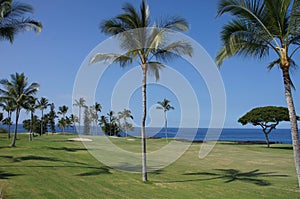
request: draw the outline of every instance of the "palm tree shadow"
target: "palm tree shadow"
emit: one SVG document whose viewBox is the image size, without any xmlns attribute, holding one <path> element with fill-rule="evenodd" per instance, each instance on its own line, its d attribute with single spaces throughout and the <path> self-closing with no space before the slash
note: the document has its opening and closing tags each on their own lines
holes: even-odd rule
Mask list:
<svg viewBox="0 0 300 199">
<path fill-rule="evenodd" d="M 23 174 L 15 174 L 3 171 L 0 171 L 0 178 L 1 180 L 6 179 L 11 179 L 11 177 L 20 176 Z"/>
<path fill-rule="evenodd" d="M 77 174 L 75 175 L 78 176 L 91 176 L 103 174 L 113 174 L 110 172 L 110 168 L 105 166 L 97 168 L 96 169 L 95 167 L 93 171 L 83 173 Z"/>
<path fill-rule="evenodd" d="M 88 149 L 84 148 L 78 148 L 64 147 L 47 147 L 48 149 L 53 150 L 60 150 L 70 152 L 85 151 Z"/>
<path fill-rule="evenodd" d="M 240 181 L 250 183 L 252 183 L 259 186 L 267 186 L 271 185 L 271 183 L 265 179 L 261 179 L 261 177 L 288 177 L 288 175 L 276 175 L 275 172 L 259 172 L 259 169 L 247 172 L 242 172 L 238 170 L 234 169 L 214 169 L 218 172 L 212 173 L 208 172 L 188 173 L 182 175 L 197 176 L 211 176 L 211 177 L 204 179 L 196 179 L 195 181 L 199 180 L 200 181 L 209 180 L 220 179 L 224 179 L 226 183 L 230 183 L 236 181 Z"/>
</svg>

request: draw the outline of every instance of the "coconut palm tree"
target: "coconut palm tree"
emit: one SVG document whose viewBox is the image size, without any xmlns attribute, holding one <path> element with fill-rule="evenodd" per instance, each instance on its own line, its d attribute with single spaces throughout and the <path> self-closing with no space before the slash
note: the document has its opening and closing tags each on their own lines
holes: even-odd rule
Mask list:
<svg viewBox="0 0 300 199">
<path fill-rule="evenodd" d="M 51 105 L 48 100 L 47 98 L 43 97 L 41 97 L 41 99 L 37 101 L 37 105 L 38 107 L 41 111 L 41 135 L 43 135 L 44 123 L 44 110 L 48 108 L 47 107 Z"/>
<path fill-rule="evenodd" d="M 7 130 L 8 134 L 8 139 L 10 139 L 10 130 L 12 122 L 11 123 L 12 114 L 15 110 L 15 108 L 16 108 L 14 103 L 13 100 L 9 99 L 4 99 L 2 100 L 4 101 L 0 102 L 0 106 L 4 109 L 3 110 L 7 112 L 7 118 L 6 118 L 1 122 L 6 124 L 8 128 Z"/>
<path fill-rule="evenodd" d="M 73 132 L 76 133 L 75 128 L 76 122 L 77 124 L 79 120 L 77 116 L 73 114 L 71 114 L 69 119 L 70 121 L 70 126 L 71 124 L 73 128 Z"/>
<path fill-rule="evenodd" d="M 110 54 L 100 53 L 95 54 L 90 60 L 90 64 L 102 61 L 118 63 L 122 68 L 130 64 L 134 61 L 137 61 L 141 66 L 143 77 L 142 84 L 143 106 L 142 126 L 141 130 L 142 144 L 142 180 L 147 182 L 146 151 L 146 140 L 145 125 L 147 113 L 146 95 L 147 73 L 155 74 L 156 79 L 159 79 L 159 70 L 165 66 L 162 62 L 166 62 L 181 55 L 187 55 L 192 56 L 192 49 L 191 44 L 184 41 L 177 41 L 169 42 L 165 39 L 170 32 L 175 31 L 188 31 L 188 23 L 184 18 L 178 17 L 174 17 L 168 18 L 160 23 L 153 23 L 151 26 L 149 7 L 145 0 L 143 0 L 140 7 L 140 10 L 135 9 L 133 5 L 128 3 L 124 5 L 123 9 L 124 13 L 117 16 L 111 19 L 103 21 L 100 26 L 101 31 L 110 36 L 119 34 L 120 46 L 126 53 L 122 55 L 109 53 Z"/>
<path fill-rule="evenodd" d="M 64 119 L 65 117 L 65 116 L 68 110 L 68 107 L 66 105 L 62 105 L 64 106 L 59 107 L 59 111 L 57 113 L 63 116 Z"/>
<path fill-rule="evenodd" d="M 81 109 L 86 107 L 85 101 L 86 102 L 84 98 L 79 98 L 79 100 L 75 100 L 74 106 L 77 106 L 79 108 L 78 116 L 79 122 L 78 122 L 79 124 L 78 131 L 80 134 L 81 119 L 81 113 L 82 113 Z"/>
<path fill-rule="evenodd" d="M 289 112 L 295 163 L 298 177 L 299 186 L 300 188 L 300 152 L 298 130 L 297 119 L 291 89 L 293 86 L 290 76 L 290 69 L 296 66 L 293 57 L 300 46 L 300 1 L 296 0 L 236 0 L 221 0 L 218 7 L 218 16 L 228 13 L 234 17 L 223 27 L 221 33 L 222 47 L 215 58 L 220 67 L 225 59 L 237 55 L 248 57 L 252 57 L 260 59 L 266 57 L 271 53 L 277 56 L 277 59 L 271 62 L 267 68 L 272 69 L 276 64 L 282 72 L 286 100 Z"/>
<path fill-rule="evenodd" d="M 172 110 L 174 110 L 174 107 L 170 105 L 170 101 L 168 99 L 164 99 L 162 102 L 158 102 L 156 103 L 160 106 L 155 107 L 158 109 L 162 109 L 164 112 L 165 129 L 165 134 L 166 140 L 168 143 L 167 137 L 168 139 L 167 134 L 168 130 L 167 129 L 167 111 Z"/>
<path fill-rule="evenodd" d="M 24 74 L 25 73 L 18 74 L 20 73 L 18 73 L 10 75 L 11 80 L 10 81 L 6 79 L 1 80 L 0 83 L 3 87 L 0 91 L 0 96 L 1 94 L 0 100 L 7 99 L 12 100 L 15 107 L 16 116 L 15 117 L 15 123 L 14 136 L 12 142 L 10 146 L 15 148 L 16 144 L 18 125 L 19 116 L 22 109 L 26 106 L 27 100 L 35 95 L 39 89 L 39 84 L 35 83 L 33 83 L 29 85 L 27 76 L 26 78 Z"/>
<path fill-rule="evenodd" d="M 129 123 L 128 123 L 127 119 L 129 118 L 133 119 L 133 117 L 130 110 L 129 109 L 125 109 L 122 111 L 118 112 L 118 121 L 123 120 L 124 122 L 122 130 L 125 131 L 126 136 L 127 138 L 127 132 L 132 129 L 132 125 Z M 120 127 L 122 126 L 120 125 L 119 125 Z"/>
<path fill-rule="evenodd" d="M 59 108 L 58 114 L 62 115 L 62 118 L 66 119 L 66 117 L 65 116 L 68 110 L 68 107 L 65 105 L 64 105 L 60 107 Z M 62 126 L 63 128 L 62 129 L 64 134 L 64 126 Z"/>
<path fill-rule="evenodd" d="M 33 13 L 33 8 L 31 5 L 23 3 L 18 2 L 16 3 L 12 2 L 12 0 L 0 0 L 0 40 L 7 40 L 13 43 L 15 35 L 20 32 L 31 30 L 35 31 L 37 33 L 41 32 L 42 28 L 42 24 L 40 22 L 36 21 L 29 17 L 25 17 L 30 13 Z"/>
<path fill-rule="evenodd" d="M 102 111 L 102 107 L 100 103 L 96 102 L 95 102 L 94 106 L 95 112 L 96 113 L 95 116 L 96 129 L 96 133 L 97 135 L 98 128 L 96 127 L 98 127 L 97 123 L 99 118 L 98 112 L 101 112 Z"/>
</svg>

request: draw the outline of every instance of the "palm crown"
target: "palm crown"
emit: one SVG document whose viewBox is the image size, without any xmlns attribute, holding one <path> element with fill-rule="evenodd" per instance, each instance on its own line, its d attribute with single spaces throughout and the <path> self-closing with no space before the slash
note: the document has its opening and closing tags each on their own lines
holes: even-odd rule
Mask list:
<svg viewBox="0 0 300 199">
<path fill-rule="evenodd" d="M 300 1 L 295 1 L 285 0 L 255 0 L 251 1 L 247 0 L 224 0 L 219 4 L 218 15 L 229 13 L 235 17 L 229 23 L 224 26 L 221 34 L 221 38 L 223 45 L 216 58 L 218 65 L 220 66 L 225 58 L 231 57 L 237 54 L 244 56 L 256 57 L 261 58 L 268 55 L 271 49 L 278 55 L 278 59 L 270 63 L 269 67 L 270 69 L 277 64 L 281 67 L 288 67 L 295 64 L 292 58 L 295 53 L 299 48 L 300 44 L 300 21 L 299 17 L 300 13 Z"/>
<path fill-rule="evenodd" d="M 155 22 L 151 27 L 150 20 L 150 12 L 146 1 L 143 1 L 140 7 L 140 13 L 130 4 L 125 4 L 123 8 L 124 14 L 121 14 L 111 19 L 103 21 L 100 25 L 102 32 L 111 36 L 119 34 L 120 47 L 127 52 L 123 55 L 110 53 L 109 54 L 101 53 L 97 53 L 90 59 L 90 63 L 95 63 L 101 61 L 108 61 L 118 63 L 123 67 L 131 63 L 135 60 L 139 62 L 142 66 L 143 70 L 149 71 L 152 75 L 153 73 L 158 80 L 159 76 L 159 69 L 165 66 L 160 62 L 162 61 L 166 62 L 177 56 L 185 54 L 191 56 L 193 51 L 192 47 L 188 42 L 182 41 L 177 41 L 168 43 L 166 39 L 167 34 L 176 31 L 188 31 L 188 24 L 186 20 L 180 17 L 173 17 L 159 24 Z"/>
</svg>

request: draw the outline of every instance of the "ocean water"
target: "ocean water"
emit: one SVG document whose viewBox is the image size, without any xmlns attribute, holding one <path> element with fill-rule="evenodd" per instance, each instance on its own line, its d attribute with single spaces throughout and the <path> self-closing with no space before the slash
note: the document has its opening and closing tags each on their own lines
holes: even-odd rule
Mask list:
<svg viewBox="0 0 300 199">
<path fill-rule="evenodd" d="M 185 128 L 181 129 L 175 128 L 168 128 L 167 134 L 168 138 L 184 139 L 189 140 L 194 140 L 198 141 L 207 140 L 232 141 L 265 141 L 265 137 L 262 129 L 256 128 L 227 128 L 221 129 L 221 134 L 219 135 L 219 129 L 211 129 L 203 128 L 195 129 Z M 292 144 L 291 133 L 290 129 L 275 129 L 269 134 L 269 138 L 270 142 Z M 146 129 L 147 136 L 155 138 L 165 138 L 165 128 L 153 128 L 151 129 Z M 135 128 L 131 135 L 140 136 L 140 128 Z"/>
<path fill-rule="evenodd" d="M 185 128 L 168 128 L 167 137 L 170 138 L 192 140 L 200 141 L 203 140 L 208 140 L 231 141 L 265 141 L 264 132 L 263 134 L 262 129 L 256 128 L 225 128 L 221 130 L 221 134 L 219 136 L 216 129 L 198 128 L 199 129 Z M 291 133 L 290 129 L 275 129 L 269 134 L 269 138 L 270 142 L 292 144 Z M 153 138 L 165 138 L 165 128 L 146 128 L 146 136 Z M 132 132 L 128 132 L 128 135 L 133 136 L 140 137 L 141 128 L 135 127 Z M 19 133 L 25 132 L 29 132 L 21 127 L 23 126 L 19 124 L 18 129 Z M 91 132 L 92 135 L 96 135 L 100 136 L 104 134 L 102 132 Z M 64 132 L 73 132 L 73 128 L 66 128 Z M 57 128 L 57 132 L 61 132 L 61 129 Z M 14 125 L 11 126 L 11 132 L 14 128 Z M 0 127 L 5 128 L 7 126 L 0 125 Z M 122 137 L 126 135 L 125 133 L 121 133 Z M 98 129 L 101 131 L 99 126 Z M 208 130 L 210 130 L 208 134 Z"/>
</svg>

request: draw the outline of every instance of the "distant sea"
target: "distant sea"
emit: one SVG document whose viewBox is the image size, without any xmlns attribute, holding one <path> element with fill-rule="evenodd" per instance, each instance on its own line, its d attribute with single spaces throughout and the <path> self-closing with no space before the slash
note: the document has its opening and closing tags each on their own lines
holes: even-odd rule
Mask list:
<svg viewBox="0 0 300 199">
<path fill-rule="evenodd" d="M 261 129 L 257 128 L 225 128 L 221 130 L 221 134 L 218 140 L 221 141 L 265 141 L 264 134 Z M 193 129 L 189 128 L 180 128 L 182 129 L 174 128 L 168 128 L 168 132 L 167 134 L 168 138 L 184 139 L 189 140 L 194 140 L 199 141 L 204 140 L 207 134 L 208 129 L 206 128 Z M 274 129 L 269 135 L 270 142 L 289 144 L 293 143 L 292 142 L 290 129 Z M 165 138 L 165 128 L 146 128 L 147 137 L 158 138 Z M 130 135 L 140 137 L 140 127 L 135 127 L 132 132 L 127 133 Z M 23 132 L 28 132 L 27 130 L 23 129 L 22 125 L 18 125 L 18 132 L 22 133 Z M 73 128 L 67 128 L 64 132 L 73 132 Z M 214 135 L 216 129 L 209 129 L 212 131 L 209 135 Z M 104 133 L 98 132 L 97 135 L 101 136 Z M 11 130 L 13 133 L 14 126 L 12 124 Z M 57 132 L 61 132 L 61 131 L 57 126 Z M 1 127 L 6 129 L 6 126 L 0 125 Z M 125 136 L 125 132 L 120 135 Z M 94 135 L 97 133 L 90 133 Z M 216 134 L 212 137 L 215 138 Z M 101 129 L 98 127 L 99 131 Z"/>
</svg>

